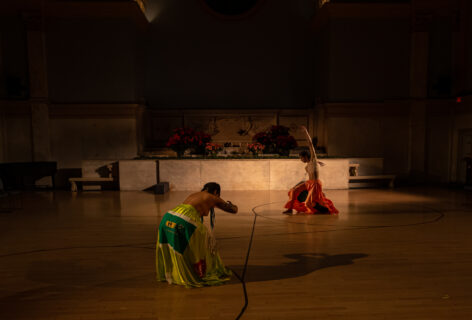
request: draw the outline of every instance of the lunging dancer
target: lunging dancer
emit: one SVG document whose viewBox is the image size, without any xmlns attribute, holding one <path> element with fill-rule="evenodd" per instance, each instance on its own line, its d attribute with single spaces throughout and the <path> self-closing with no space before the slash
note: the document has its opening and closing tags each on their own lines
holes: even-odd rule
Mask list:
<svg viewBox="0 0 472 320">
<path fill-rule="evenodd" d="M 294 210 L 308 214 L 323 213 L 337 214 L 338 210 L 334 206 L 331 200 L 327 199 L 322 191 L 321 181 L 319 179 L 318 161 L 316 156 L 316 152 L 311 138 L 306 127 L 302 126 L 302 130 L 303 130 L 309 145 L 309 153 L 305 151 L 300 152 L 300 160 L 307 164 L 305 168 L 309 180 L 298 184 L 288 192 L 289 200 L 284 207 L 288 209 L 282 213 L 291 215 Z"/>
<path fill-rule="evenodd" d="M 201 192 L 194 193 L 187 197 L 183 203 L 165 214 L 160 222 L 156 250 L 156 258 L 157 280 L 191 287 L 218 285 L 230 280 L 232 274 L 230 270 L 225 267 L 216 249 L 216 244 L 212 234 L 202 222 L 203 216 L 208 216 L 209 212 L 215 207 L 234 214 L 238 211 L 237 206 L 220 198 L 220 185 L 214 182 L 206 183 Z"/>
</svg>

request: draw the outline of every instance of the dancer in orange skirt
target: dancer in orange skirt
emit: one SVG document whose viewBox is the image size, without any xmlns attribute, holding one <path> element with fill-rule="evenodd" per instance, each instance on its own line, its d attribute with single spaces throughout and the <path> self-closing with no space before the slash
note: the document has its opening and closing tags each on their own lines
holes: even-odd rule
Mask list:
<svg viewBox="0 0 472 320">
<path fill-rule="evenodd" d="M 308 175 L 309 180 L 298 184 L 288 192 L 289 200 L 284 207 L 288 209 L 282 213 L 287 214 L 292 214 L 294 210 L 308 214 L 323 213 L 337 214 L 338 210 L 334 206 L 331 200 L 327 199 L 322 191 L 322 185 L 319 176 L 318 164 L 325 165 L 320 162 L 318 162 L 315 149 L 313 145 L 312 140 L 305 126 L 301 126 L 306 136 L 309 146 L 310 153 L 304 151 L 300 152 L 300 160 L 305 163 L 307 163 L 305 169 Z"/>
</svg>

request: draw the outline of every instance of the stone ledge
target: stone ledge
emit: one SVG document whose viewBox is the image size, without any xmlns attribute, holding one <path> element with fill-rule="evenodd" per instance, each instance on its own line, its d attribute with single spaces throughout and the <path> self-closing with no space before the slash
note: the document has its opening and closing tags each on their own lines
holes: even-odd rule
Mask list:
<svg viewBox="0 0 472 320">
<path fill-rule="evenodd" d="M 218 182 L 224 190 L 288 190 L 300 181 L 307 179 L 304 169 L 306 165 L 297 159 L 235 159 L 227 160 L 210 159 L 206 160 L 159 160 L 159 176 L 161 181 L 169 181 L 171 191 L 192 190 L 200 190 L 205 183 L 211 181 Z M 326 166 L 320 168 L 320 177 L 325 189 L 347 189 L 349 185 L 349 159 L 322 159 Z"/>
</svg>

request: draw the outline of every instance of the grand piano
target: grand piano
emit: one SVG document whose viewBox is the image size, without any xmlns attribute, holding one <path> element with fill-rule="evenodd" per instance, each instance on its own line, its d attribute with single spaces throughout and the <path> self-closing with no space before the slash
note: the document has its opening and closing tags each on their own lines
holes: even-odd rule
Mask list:
<svg viewBox="0 0 472 320">
<path fill-rule="evenodd" d="M 32 189 L 35 187 L 35 181 L 47 176 L 51 176 L 53 187 L 55 187 L 55 182 L 54 177 L 57 171 L 57 162 L 17 162 L 13 163 L 0 163 L 0 178 L 2 181 L 5 190 Z"/>
</svg>

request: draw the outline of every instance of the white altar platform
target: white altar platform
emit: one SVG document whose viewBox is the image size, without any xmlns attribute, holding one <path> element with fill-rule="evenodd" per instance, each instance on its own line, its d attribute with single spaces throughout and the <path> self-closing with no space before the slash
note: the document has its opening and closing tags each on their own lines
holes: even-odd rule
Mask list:
<svg viewBox="0 0 472 320">
<path fill-rule="evenodd" d="M 171 191 L 198 191 L 207 182 L 218 182 L 224 190 L 288 190 L 300 181 L 308 179 L 304 170 L 305 164 L 298 159 L 261 159 L 160 159 L 138 160 L 83 160 L 82 165 L 83 176 L 98 177 L 97 168 L 113 162 L 118 164 L 119 171 L 118 180 L 121 191 L 138 191 L 151 188 L 159 182 L 169 182 Z M 320 168 L 320 175 L 324 189 L 347 189 L 353 184 L 349 182 L 349 166 L 358 163 L 359 175 L 366 175 L 383 174 L 383 158 L 325 158 L 319 160 L 327 164 Z"/>
<path fill-rule="evenodd" d="M 305 172 L 305 164 L 298 159 L 210 159 L 206 160 L 159 160 L 159 173 L 160 181 L 169 181 L 170 189 L 178 191 L 185 190 L 199 190 L 207 182 L 218 182 L 224 190 L 288 190 L 300 181 L 308 179 Z M 320 176 L 325 189 L 349 189 L 349 159 L 323 159 L 325 166 L 320 169 Z"/>
</svg>

